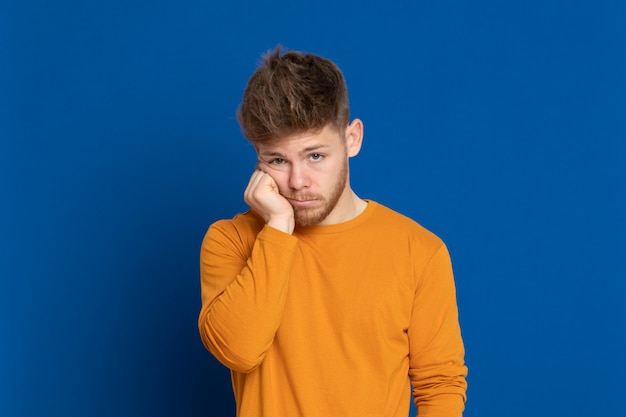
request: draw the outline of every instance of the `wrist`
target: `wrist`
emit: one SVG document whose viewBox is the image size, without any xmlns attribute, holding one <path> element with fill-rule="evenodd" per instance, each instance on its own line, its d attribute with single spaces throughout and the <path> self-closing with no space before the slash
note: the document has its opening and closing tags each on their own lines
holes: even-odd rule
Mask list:
<svg viewBox="0 0 626 417">
<path fill-rule="evenodd" d="M 272 217 L 267 221 L 267 225 L 268 225 L 276 229 L 288 234 L 292 234 L 294 230 L 295 226 L 295 221 L 293 216 L 284 216 L 280 217 Z"/>
</svg>

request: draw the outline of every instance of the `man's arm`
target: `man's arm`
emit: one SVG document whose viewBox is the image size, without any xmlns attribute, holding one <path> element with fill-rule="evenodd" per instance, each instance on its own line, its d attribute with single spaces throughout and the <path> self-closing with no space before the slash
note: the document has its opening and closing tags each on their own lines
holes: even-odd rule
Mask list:
<svg viewBox="0 0 626 417">
<path fill-rule="evenodd" d="M 464 363 L 464 348 L 459 325 L 456 298 L 456 293 L 450 259 L 447 249 L 443 244 L 433 255 L 419 275 L 415 294 L 411 325 L 408 332 L 410 341 L 410 373 L 414 399 L 420 417 L 461 417 L 466 399 L 466 381 L 467 369 Z"/>
<path fill-rule="evenodd" d="M 282 318 L 287 290 L 290 266 L 297 239 L 266 225 L 258 235 L 249 255 L 244 253 L 246 249 L 236 243 L 237 236 L 232 224 L 227 222 L 219 222 L 211 226 L 203 241 L 200 266 L 201 274 L 202 307 L 199 318 L 199 330 L 204 344 L 218 360 L 231 369 L 240 372 L 249 372 L 261 363 L 267 350 L 271 345 Z"/>
<path fill-rule="evenodd" d="M 225 365 L 236 372 L 249 372 L 261 363 L 267 350 L 271 345 L 281 321 L 286 298 L 290 266 L 297 241 L 291 234 L 294 227 L 293 210 L 288 202 L 280 195 L 273 178 L 258 169 L 253 174 L 244 195 L 245 201 L 267 222 L 256 238 L 251 248 L 231 221 L 217 222 L 209 228 L 202 245 L 200 269 L 201 275 L 202 306 L 198 324 L 203 344 Z"/>
</svg>

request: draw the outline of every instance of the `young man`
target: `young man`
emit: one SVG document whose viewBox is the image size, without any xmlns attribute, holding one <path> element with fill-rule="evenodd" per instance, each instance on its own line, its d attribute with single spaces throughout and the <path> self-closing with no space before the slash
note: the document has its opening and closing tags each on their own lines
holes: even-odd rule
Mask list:
<svg viewBox="0 0 626 417">
<path fill-rule="evenodd" d="M 199 317 L 199 329 L 204 345 L 221 363 L 230 368 L 238 417 L 311 417 L 348 416 L 407 417 L 411 391 L 420 417 L 460 416 L 464 408 L 466 387 L 463 345 L 458 320 L 453 276 L 448 251 L 440 239 L 410 219 L 373 201 L 360 199 L 350 187 L 348 160 L 359 153 L 363 136 L 363 123 L 359 119 L 349 120 L 348 95 L 343 75 L 333 62 L 319 56 L 278 49 L 264 56 L 264 61 L 249 80 L 237 115 L 243 131 L 258 153 L 258 164 L 243 195 L 251 210 L 228 220 L 217 221 L 209 229 L 202 244 L 201 259 L 202 308 Z"/>
</svg>

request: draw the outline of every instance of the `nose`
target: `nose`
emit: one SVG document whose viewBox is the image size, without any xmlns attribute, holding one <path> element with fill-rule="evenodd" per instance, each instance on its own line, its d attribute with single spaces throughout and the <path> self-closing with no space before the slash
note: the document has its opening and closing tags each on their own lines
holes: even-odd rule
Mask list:
<svg viewBox="0 0 626 417">
<path fill-rule="evenodd" d="M 301 164 L 293 163 L 290 170 L 289 175 L 289 187 L 293 190 L 300 190 L 306 188 L 310 185 L 309 176 L 308 172 L 306 167 Z"/>
</svg>

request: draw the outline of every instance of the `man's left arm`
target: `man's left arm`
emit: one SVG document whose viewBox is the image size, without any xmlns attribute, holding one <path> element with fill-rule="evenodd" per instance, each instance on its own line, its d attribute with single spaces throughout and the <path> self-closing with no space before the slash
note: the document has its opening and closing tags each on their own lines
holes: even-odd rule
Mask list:
<svg viewBox="0 0 626 417">
<path fill-rule="evenodd" d="M 442 242 L 439 247 L 420 271 L 416 271 L 416 285 L 411 323 L 408 331 L 410 347 L 410 373 L 414 399 L 420 417 L 458 417 L 462 415 L 466 398 L 466 382 L 467 368 L 464 362 L 464 348 L 459 325 L 455 286 L 449 252 Z"/>
</svg>

